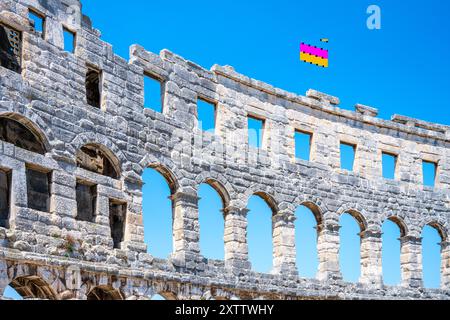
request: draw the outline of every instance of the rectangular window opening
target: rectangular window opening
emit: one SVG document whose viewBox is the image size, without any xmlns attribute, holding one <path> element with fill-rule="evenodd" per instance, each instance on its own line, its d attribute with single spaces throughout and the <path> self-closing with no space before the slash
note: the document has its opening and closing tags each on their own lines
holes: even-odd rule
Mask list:
<svg viewBox="0 0 450 320">
<path fill-rule="evenodd" d="M 151 109 L 158 112 L 162 112 L 162 100 L 163 102 L 162 95 L 163 95 L 162 88 L 162 82 L 158 79 L 145 73 L 144 78 L 144 108 Z"/>
<path fill-rule="evenodd" d="M 248 140 L 249 146 L 252 146 L 258 148 L 262 148 L 265 122 L 264 120 L 252 116 L 248 116 Z"/>
<path fill-rule="evenodd" d="M 113 241 L 113 248 L 117 248 L 120 249 L 120 245 L 124 240 L 124 235 L 126 216 L 127 204 L 125 203 L 110 199 L 109 204 L 109 216 L 110 222 L 111 234 Z"/>
<path fill-rule="evenodd" d="M 436 183 L 437 173 L 437 163 L 423 160 L 422 164 L 423 176 L 423 183 L 425 186 L 434 187 Z"/>
<path fill-rule="evenodd" d="M 101 78 L 102 74 L 100 70 L 93 68 L 88 66 L 88 69 L 86 75 L 86 80 L 85 82 L 87 103 L 92 106 L 96 108 L 100 108 L 101 104 Z"/>
<path fill-rule="evenodd" d="M 295 131 L 295 156 L 296 158 L 308 161 L 310 160 L 311 144 L 312 138 L 312 134 L 310 133 L 299 131 Z"/>
<path fill-rule="evenodd" d="M 4 24 L 0 23 L 0 64 L 1 66 L 18 73 L 21 73 L 21 62 L 22 40 L 22 36 L 20 32 Z"/>
<path fill-rule="evenodd" d="M 76 42 L 76 34 L 68 29 L 64 27 L 63 29 L 64 43 L 64 50 L 68 52 L 73 53 L 75 52 Z"/>
<path fill-rule="evenodd" d="M 341 142 L 340 145 L 340 157 L 341 169 L 352 171 L 354 170 L 355 155 L 356 151 L 356 146 L 352 144 Z"/>
<path fill-rule="evenodd" d="M 97 185 L 91 185 L 85 184 L 81 182 L 77 182 L 76 187 L 77 214 L 76 219 L 82 221 L 93 222 L 96 214 L 97 198 Z"/>
<path fill-rule="evenodd" d="M 33 30 L 40 33 L 42 38 L 46 37 L 45 36 L 45 17 L 43 14 L 39 13 L 33 9 L 29 9 L 29 19 L 31 23 L 31 26 Z"/>
<path fill-rule="evenodd" d="M 50 206 L 50 193 L 51 177 L 51 173 L 39 171 L 33 169 L 27 168 L 26 174 L 27 178 L 27 190 L 28 206 L 29 208 L 43 212 L 49 212 Z"/>
<path fill-rule="evenodd" d="M 0 227 L 5 228 L 9 228 L 10 205 L 10 201 L 11 179 L 11 172 L 9 171 L 0 170 Z"/>
<path fill-rule="evenodd" d="M 199 98 L 197 104 L 197 108 L 198 120 L 199 128 L 203 130 L 204 131 L 210 131 L 214 132 L 216 123 L 216 104 L 210 102 L 203 99 Z"/>
<path fill-rule="evenodd" d="M 389 179 L 395 179 L 397 156 L 393 154 L 383 152 L 382 155 L 382 174 L 384 178 Z"/>
</svg>

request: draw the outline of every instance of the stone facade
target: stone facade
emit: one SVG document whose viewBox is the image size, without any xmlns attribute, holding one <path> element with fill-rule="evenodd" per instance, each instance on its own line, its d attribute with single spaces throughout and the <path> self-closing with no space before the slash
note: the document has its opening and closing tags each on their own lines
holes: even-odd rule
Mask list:
<svg viewBox="0 0 450 320">
<path fill-rule="evenodd" d="M 389 121 L 377 118 L 377 109 L 358 104 L 354 112 L 340 109 L 338 98 L 311 90 L 304 96 L 295 95 L 237 73 L 232 67 L 216 65 L 207 70 L 166 50 L 157 55 L 135 45 L 131 46 L 129 62 L 115 55 L 110 44 L 103 42 L 76 0 L 1 0 L 0 5 L 0 23 L 21 35 L 20 55 L 11 67 L 0 67 L 0 119 L 14 129 L 0 141 L 1 218 L 0 237 L 0 297 L 8 284 L 25 297 L 44 299 L 148 299 L 157 293 L 169 299 L 450 299 L 449 197 L 450 193 L 449 127 L 396 115 Z M 173 207 L 173 253 L 166 261 L 147 254 L 142 217 L 142 172 L 147 167 L 156 169 L 165 176 L 171 188 Z M 256 194 L 265 199 L 273 211 L 273 270 L 270 275 L 251 271 L 246 240 L 248 198 Z M 216 189 L 223 199 L 225 262 L 205 259 L 199 250 L 198 187 L 204 181 Z M 319 267 L 316 279 L 301 279 L 297 273 L 294 222 L 296 208 L 301 205 L 309 207 L 317 218 Z M 357 284 L 343 282 L 339 267 L 339 216 L 347 212 L 354 216 L 361 226 L 361 279 Z M 396 287 L 383 285 L 381 262 L 381 226 L 389 218 L 402 228 L 401 249 L 402 284 Z M 421 231 L 426 224 L 439 229 L 442 239 L 441 289 L 423 289 L 421 270 Z M 144 74 L 161 80 L 163 112 L 159 113 L 144 107 Z M 198 97 L 213 102 L 217 110 L 215 133 L 200 130 L 196 110 Z M 251 148 L 247 142 L 247 116 L 264 119 L 264 135 L 262 149 Z M 294 134 L 296 130 L 312 133 L 310 161 L 295 159 Z M 339 142 L 356 145 L 355 170 L 351 172 L 340 169 Z M 397 155 L 396 180 L 385 180 L 381 174 L 382 151 Z M 422 186 L 422 160 L 437 163 L 437 178 L 435 188 Z M 45 17 L 45 34 L 35 31 L 27 17 L 30 9 Z M 64 51 L 63 27 L 76 35 L 74 53 Z M 91 83 L 100 83 L 100 92 L 86 89 L 87 73 Z M 87 98 L 86 91 L 92 91 L 94 95 Z"/>
</svg>

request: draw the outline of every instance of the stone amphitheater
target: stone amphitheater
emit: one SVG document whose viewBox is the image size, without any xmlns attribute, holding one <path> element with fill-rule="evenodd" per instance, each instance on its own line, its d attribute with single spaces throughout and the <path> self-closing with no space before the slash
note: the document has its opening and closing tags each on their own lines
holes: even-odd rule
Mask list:
<svg viewBox="0 0 450 320">
<path fill-rule="evenodd" d="M 358 103 L 352 112 L 339 108 L 339 98 L 311 90 L 301 97 L 238 73 L 231 67 L 215 65 L 208 70 L 167 50 L 154 54 L 137 45 L 131 46 L 129 62 L 114 54 L 111 44 L 103 41 L 77 0 L 1 0 L 0 8 L 0 298 L 9 285 L 25 299 L 146 300 L 158 294 L 169 299 L 450 299 L 450 250 L 449 233 L 450 165 L 449 157 L 450 127 L 398 115 L 387 121 L 377 117 L 378 110 Z M 173 253 L 166 259 L 154 258 L 145 243 L 142 210 L 142 173 L 147 168 L 153 168 L 162 174 L 170 185 L 173 214 Z M 270 274 L 254 272 L 248 258 L 247 233 L 247 201 L 253 194 L 262 197 L 273 211 L 272 224 L 273 268 Z M 199 250 L 198 186 L 206 182 L 220 194 L 223 204 L 225 261 L 206 259 Z M 294 212 L 303 204 L 316 215 L 319 265 L 315 279 L 299 278 L 296 262 Z M 361 276 L 357 284 L 344 282 L 339 267 L 339 218 L 342 213 L 350 213 L 360 225 Z M 383 284 L 381 226 L 387 219 L 395 222 L 401 229 L 401 285 L 391 286 Z M 428 225 L 437 229 L 441 237 L 441 289 L 423 288 L 421 232 Z M 162 113 L 144 107 L 144 77 L 160 81 Z M 213 103 L 216 109 L 216 123 L 214 133 L 199 129 L 197 105 L 199 99 Z M 294 140 L 296 130 L 311 134 L 311 161 L 296 159 Z M 259 149 L 248 145 L 248 116 L 264 120 L 263 144 Z M 352 144 L 356 152 L 353 172 L 340 169 L 340 143 Z M 381 174 L 383 152 L 397 157 L 395 179 L 387 180 Z M 434 187 L 423 186 L 422 161 L 436 164 L 436 182 Z M 29 17 L 30 11 L 42 18 L 45 28 L 40 32 Z M 65 34 L 73 35 L 73 52 L 65 50 Z"/>
</svg>

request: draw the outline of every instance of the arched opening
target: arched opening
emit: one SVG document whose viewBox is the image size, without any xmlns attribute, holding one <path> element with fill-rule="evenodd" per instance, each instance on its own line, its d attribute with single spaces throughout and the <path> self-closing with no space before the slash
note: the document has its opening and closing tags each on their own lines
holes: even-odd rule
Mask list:
<svg viewBox="0 0 450 320">
<path fill-rule="evenodd" d="M 23 298 L 14 288 L 9 285 L 5 288 L 2 298 L 5 300 L 23 300 Z"/>
<path fill-rule="evenodd" d="M 76 158 L 77 166 L 84 169 L 101 175 L 108 176 L 114 179 L 120 178 L 120 165 L 119 160 L 115 157 L 113 153 L 105 147 L 97 144 L 87 144 L 82 147 L 77 151 Z"/>
<path fill-rule="evenodd" d="M 224 260 L 224 219 L 222 210 L 224 207 L 224 202 L 223 197 L 212 184 L 208 182 L 200 185 L 198 193 L 200 199 L 198 204 L 199 216 L 200 238 L 200 249 L 203 256 L 210 259 L 215 259 Z"/>
<path fill-rule="evenodd" d="M 16 120 L 9 117 L 5 117 L 1 116 L 0 119 L 0 140 L 15 145 L 15 146 L 26 150 L 44 155 L 46 152 L 46 150 L 43 139 L 41 139 L 39 133 L 33 127 L 31 121 L 22 119 L 22 121 Z"/>
<path fill-rule="evenodd" d="M 406 231 L 402 222 L 395 218 L 391 217 L 383 223 L 382 230 L 382 262 L 383 282 L 388 285 L 399 285 L 401 282 L 401 266 L 400 261 L 401 247 L 400 238 L 406 235 Z"/>
<path fill-rule="evenodd" d="M 300 276 L 308 278 L 314 278 L 317 272 L 319 263 L 318 258 L 317 244 L 318 234 L 317 226 L 321 223 L 319 210 L 313 205 L 303 204 L 296 211 L 295 229 L 296 251 L 296 261 Z"/>
<path fill-rule="evenodd" d="M 340 245 L 339 254 L 340 268 L 344 281 L 353 282 L 358 282 L 361 271 L 361 238 L 360 233 L 365 230 L 363 221 L 360 215 L 356 212 L 351 211 L 343 214 L 340 219 Z"/>
<path fill-rule="evenodd" d="M 143 212 L 144 236 L 144 240 L 147 245 L 147 251 L 155 257 L 165 259 L 173 252 L 173 209 L 171 197 L 176 191 L 176 186 L 174 178 L 169 171 L 162 167 L 146 168 L 142 176 L 143 181 L 142 194 L 143 200 L 142 204 Z"/>
<path fill-rule="evenodd" d="M 249 199 L 247 208 L 249 211 L 247 217 L 247 237 L 249 260 L 252 265 L 252 269 L 257 272 L 268 273 L 271 271 L 273 264 L 272 218 L 273 214 L 277 211 L 274 208 L 274 201 L 267 195 L 260 193 L 256 193 Z"/>
<path fill-rule="evenodd" d="M 93 288 L 87 295 L 87 300 L 123 300 L 123 296 L 120 292 L 119 290 L 115 289 L 111 286 L 107 285 L 103 286 L 98 286 Z"/>
<path fill-rule="evenodd" d="M 435 224 L 429 224 L 424 227 L 422 231 L 422 255 L 423 277 L 423 284 L 425 288 L 439 288 L 441 279 L 441 250 L 440 243 L 444 240 L 444 236 L 439 225 Z"/>
<path fill-rule="evenodd" d="M 56 295 L 50 286 L 42 279 L 38 276 L 22 276 L 14 279 L 10 284 L 9 294 L 15 295 L 16 294 L 20 295 L 25 300 L 29 299 L 50 300 L 57 300 Z"/>
<path fill-rule="evenodd" d="M 153 299 L 152 297 L 152 300 L 178 300 L 176 294 L 170 291 L 161 291 L 156 295 L 158 299 Z"/>
</svg>

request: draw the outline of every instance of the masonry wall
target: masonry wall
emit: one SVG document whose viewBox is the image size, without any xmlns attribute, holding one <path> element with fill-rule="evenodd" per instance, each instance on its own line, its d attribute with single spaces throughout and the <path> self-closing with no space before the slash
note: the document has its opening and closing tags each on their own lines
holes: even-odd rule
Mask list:
<svg viewBox="0 0 450 320">
<path fill-rule="evenodd" d="M 159 293 L 169 298 L 277 298 L 282 299 L 335 298 L 350 299 L 403 298 L 448 299 L 450 295 L 449 203 L 450 163 L 448 159 L 449 127 L 396 115 L 389 121 L 377 118 L 375 109 L 358 104 L 354 112 L 340 109 L 338 98 L 310 90 L 304 97 L 292 94 L 240 74 L 230 67 L 215 66 L 207 70 L 164 49 L 158 56 L 137 45 L 131 46 L 129 62 L 114 54 L 111 45 L 102 41 L 98 30 L 93 29 L 88 18 L 82 15 L 79 1 L 4 0 L 0 4 L 0 21 L 22 32 L 22 73 L 0 67 L 0 118 L 12 119 L 24 125 L 41 140 L 46 150 L 45 155 L 29 151 L 0 140 L 0 170 L 11 173 L 9 222 L 0 229 L 0 295 L 10 282 L 28 289 L 23 295 L 54 299 L 87 299 L 99 288 L 115 298 L 143 299 Z M 174 218 L 173 233 L 174 252 L 168 260 L 155 259 L 147 253 L 142 218 L 142 172 L 147 167 L 155 168 L 165 176 L 171 186 Z M 251 272 L 246 243 L 247 200 L 255 194 L 262 196 L 273 209 L 273 270 L 270 275 Z M 225 262 L 204 259 L 199 249 L 198 187 L 203 182 L 210 183 L 224 199 Z M 301 205 L 310 207 L 317 217 L 319 265 L 317 279 L 302 279 L 297 276 L 294 221 L 296 208 Z M 361 225 L 361 278 L 358 284 L 344 283 L 339 270 L 339 216 L 346 212 L 351 213 Z M 402 285 L 397 287 L 383 286 L 381 268 L 381 226 L 386 219 L 392 219 L 402 227 Z M 442 237 L 442 288 L 438 290 L 423 289 L 421 278 L 421 231 L 428 224 L 438 228 Z M 77 153 L 84 145 L 97 145 L 121 172 L 119 180 L 77 167 Z M 50 174 L 50 203 L 48 212 L 30 209 L 27 196 L 27 167 Z M 77 220 L 76 183 L 96 185 L 97 194 L 94 221 Z M 144 107 L 144 73 L 160 79 L 163 85 L 163 112 L 159 113 Z M 196 110 L 198 97 L 213 102 L 217 105 L 216 133 L 204 132 L 199 128 Z M 95 108 L 87 104 L 85 81 L 88 65 L 102 71 L 101 107 Z M 126 203 L 126 216 L 122 243 L 116 249 L 111 235 L 110 202 Z M 263 149 L 249 147 L 247 141 L 247 119 L 249 115 L 265 119 Z M 311 161 L 294 159 L 294 130 L 313 133 Z M 340 169 L 339 141 L 356 144 L 355 173 Z M 381 151 L 398 154 L 396 180 L 385 180 L 381 173 Z M 438 162 L 438 179 L 435 188 L 423 187 L 421 160 Z M 32 31 L 28 20 L 29 7 L 46 16 L 45 36 Z M 63 51 L 63 26 L 76 33 L 76 48 L 74 54 Z"/>
</svg>

